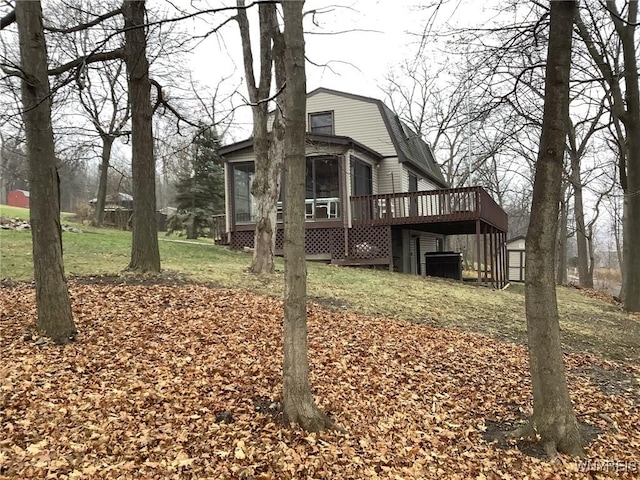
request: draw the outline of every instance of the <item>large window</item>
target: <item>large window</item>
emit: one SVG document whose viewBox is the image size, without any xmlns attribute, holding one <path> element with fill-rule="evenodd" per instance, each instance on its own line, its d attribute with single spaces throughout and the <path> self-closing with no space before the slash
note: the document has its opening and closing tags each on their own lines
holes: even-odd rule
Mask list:
<svg viewBox="0 0 640 480">
<path fill-rule="evenodd" d="M 338 158 L 334 157 L 319 157 L 321 158 L 308 157 L 306 160 L 306 219 L 335 219 L 340 218 L 340 196 L 339 165 Z"/>
<path fill-rule="evenodd" d="M 335 134 L 334 133 L 333 118 L 333 112 L 324 112 L 320 113 L 313 113 L 309 114 L 309 129 L 311 133 L 331 135 Z"/>
<path fill-rule="evenodd" d="M 306 158 L 306 220 L 337 219 L 341 217 L 340 208 L 340 187 L 339 162 L 337 157 L 326 157 L 314 158 Z M 255 176 L 254 163 L 233 164 L 233 196 L 234 200 L 233 207 L 235 223 L 252 223 L 256 221 L 256 203 L 251 191 L 251 185 Z M 283 201 L 285 184 L 283 179 L 277 217 L 280 222 L 283 218 Z"/>
<path fill-rule="evenodd" d="M 372 169 L 370 165 L 352 156 L 351 161 L 351 195 L 370 195 L 373 193 L 372 182 Z"/>
<path fill-rule="evenodd" d="M 241 223 L 254 222 L 256 213 L 255 201 L 251 191 L 251 185 L 255 175 L 253 162 L 252 163 L 238 164 L 233 166 L 234 216 L 236 223 Z"/>
</svg>

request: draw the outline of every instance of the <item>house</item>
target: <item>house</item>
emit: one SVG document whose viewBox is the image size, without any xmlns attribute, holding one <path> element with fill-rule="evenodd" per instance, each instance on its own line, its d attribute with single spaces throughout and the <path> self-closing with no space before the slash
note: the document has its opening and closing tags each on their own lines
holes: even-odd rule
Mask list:
<svg viewBox="0 0 640 480">
<path fill-rule="evenodd" d="M 478 281 L 501 285 L 505 282 L 506 263 L 504 249 L 507 226 L 507 215 L 482 187 L 450 188 L 445 181 L 428 144 L 405 124 L 381 100 L 323 88 L 319 88 L 307 94 L 306 250 L 308 259 L 324 260 L 343 265 L 376 264 L 387 265 L 391 270 L 425 275 L 430 257 L 427 253 L 443 251 L 446 235 L 474 234 L 478 236 L 478 258 L 484 257 L 484 274 L 478 272 Z M 226 203 L 225 243 L 236 249 L 253 246 L 255 225 L 255 206 L 250 190 L 254 174 L 253 142 L 252 138 L 220 148 L 219 153 L 225 161 Z M 276 250 L 282 250 L 283 230 L 280 222 L 277 233 Z"/>
<path fill-rule="evenodd" d="M 29 208 L 29 200 L 30 196 L 29 191 L 21 190 L 11 190 L 7 195 L 7 205 L 17 207 L 25 208 Z"/>
<path fill-rule="evenodd" d="M 103 222 L 103 226 L 114 227 L 123 230 L 128 230 L 131 226 L 131 218 L 133 211 L 133 196 L 127 193 L 117 192 L 119 193 L 107 195 L 105 199 Z M 93 198 L 88 202 L 91 207 L 95 209 L 97 202 L 97 198 Z"/>
<path fill-rule="evenodd" d="M 506 242 L 507 258 L 507 275 L 508 281 L 520 282 L 524 282 L 525 278 L 525 245 L 526 237 L 521 235 L 510 239 Z"/>
</svg>

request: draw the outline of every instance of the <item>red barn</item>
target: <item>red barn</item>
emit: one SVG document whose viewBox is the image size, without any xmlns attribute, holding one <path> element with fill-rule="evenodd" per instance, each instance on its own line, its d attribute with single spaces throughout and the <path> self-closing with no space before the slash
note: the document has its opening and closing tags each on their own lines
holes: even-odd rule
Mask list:
<svg viewBox="0 0 640 480">
<path fill-rule="evenodd" d="M 21 190 L 13 190 L 8 193 L 7 200 L 7 205 L 16 207 L 29 208 L 29 191 Z"/>
</svg>

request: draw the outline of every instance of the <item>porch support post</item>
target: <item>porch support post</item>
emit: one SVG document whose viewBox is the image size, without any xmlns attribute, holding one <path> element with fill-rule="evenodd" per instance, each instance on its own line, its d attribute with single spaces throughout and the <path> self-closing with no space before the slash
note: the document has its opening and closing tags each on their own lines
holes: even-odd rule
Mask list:
<svg viewBox="0 0 640 480">
<path fill-rule="evenodd" d="M 508 269 L 507 260 L 508 262 L 506 251 L 506 233 L 502 231 L 501 238 L 502 263 L 503 265 L 503 278 L 502 276 L 503 287 L 507 286 L 508 278 Z"/>
<path fill-rule="evenodd" d="M 488 226 L 485 225 L 483 229 L 483 252 L 484 274 L 484 279 L 487 284 L 489 283 L 488 280 L 488 264 L 487 253 L 488 247 L 487 236 Z"/>
<path fill-rule="evenodd" d="M 497 278 L 496 271 L 497 261 L 495 249 L 495 231 L 494 227 L 490 227 L 489 240 L 490 240 L 489 251 L 490 262 L 491 276 L 491 284 L 493 288 L 497 288 L 497 282 L 496 284 Z"/>
<path fill-rule="evenodd" d="M 496 247 L 497 255 L 497 259 L 499 266 L 499 284 L 498 288 L 504 288 L 503 277 L 503 266 L 502 261 L 503 263 L 502 248 L 502 234 L 500 230 L 497 230 L 496 237 L 497 244 Z"/>
<path fill-rule="evenodd" d="M 481 236 L 481 224 L 479 218 L 476 221 L 476 256 L 477 274 L 478 278 L 477 281 L 479 285 L 481 282 L 481 270 L 480 266 L 481 254 L 480 244 Z"/>
<path fill-rule="evenodd" d="M 389 271 L 392 272 L 394 271 L 393 266 L 393 237 L 392 228 L 389 224 L 388 229 L 388 243 L 387 248 L 388 246 L 389 262 Z"/>
</svg>

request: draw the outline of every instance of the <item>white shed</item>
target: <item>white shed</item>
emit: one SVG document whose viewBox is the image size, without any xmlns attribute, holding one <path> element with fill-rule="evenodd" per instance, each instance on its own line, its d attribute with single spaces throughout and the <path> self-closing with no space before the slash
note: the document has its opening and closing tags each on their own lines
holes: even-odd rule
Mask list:
<svg viewBox="0 0 640 480">
<path fill-rule="evenodd" d="M 524 282 L 525 278 L 525 236 L 519 236 L 508 240 L 506 245 L 507 255 L 507 263 L 508 281 L 519 282 Z"/>
</svg>

